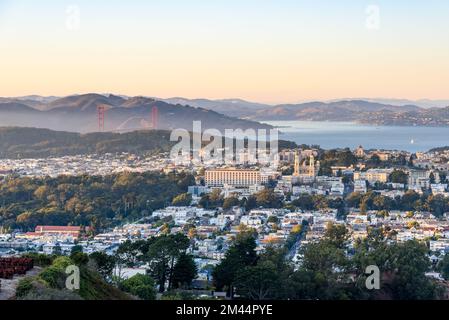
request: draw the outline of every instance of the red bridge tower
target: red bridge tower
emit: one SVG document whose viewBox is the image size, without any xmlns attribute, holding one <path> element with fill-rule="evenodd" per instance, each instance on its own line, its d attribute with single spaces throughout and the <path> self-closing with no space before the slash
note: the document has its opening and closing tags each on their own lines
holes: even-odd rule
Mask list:
<svg viewBox="0 0 449 320">
<path fill-rule="evenodd" d="M 152 111 L 152 129 L 154 130 L 158 130 L 158 121 L 159 115 L 158 108 L 157 106 L 153 106 Z"/>
</svg>

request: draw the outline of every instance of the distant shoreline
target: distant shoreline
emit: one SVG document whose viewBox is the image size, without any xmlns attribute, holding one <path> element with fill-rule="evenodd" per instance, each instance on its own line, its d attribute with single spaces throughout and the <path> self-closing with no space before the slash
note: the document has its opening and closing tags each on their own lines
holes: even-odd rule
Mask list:
<svg viewBox="0 0 449 320">
<path fill-rule="evenodd" d="M 433 149 L 448 147 L 449 126 L 391 126 L 345 121 L 290 121 L 282 120 L 280 121 L 268 121 L 264 122 L 280 129 L 280 135 L 282 135 L 282 139 L 292 141 L 298 144 L 317 145 L 324 149 L 337 149 L 343 146 L 354 149 L 361 145 L 367 149 L 376 149 L 406 151 L 411 153 L 420 152 L 426 152 Z"/>
</svg>

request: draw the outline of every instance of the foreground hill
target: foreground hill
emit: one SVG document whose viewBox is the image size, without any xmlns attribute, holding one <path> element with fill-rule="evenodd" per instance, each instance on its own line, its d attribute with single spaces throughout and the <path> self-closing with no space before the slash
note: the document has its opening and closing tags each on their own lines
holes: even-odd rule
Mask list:
<svg viewBox="0 0 449 320">
<path fill-rule="evenodd" d="M 42 261 L 48 262 L 36 276 L 28 276 L 20 280 L 16 292 L 15 298 L 18 300 L 30 300 L 34 301 L 41 300 L 131 300 L 134 298 L 120 290 L 115 286 L 105 281 L 101 274 L 91 265 L 95 263 L 88 264 L 89 260 L 89 256 L 81 254 L 77 255 L 72 255 L 71 258 L 63 256 L 47 256 L 36 254 L 29 254 L 28 256 L 34 259 L 35 263 L 42 264 Z M 67 276 L 65 272 L 66 268 L 72 265 L 77 265 L 80 269 L 80 290 L 70 291 L 65 288 Z M 78 257 L 79 260 L 74 259 Z"/>
<path fill-rule="evenodd" d="M 157 130 L 138 131 L 123 133 L 95 133 L 83 134 L 70 132 L 54 131 L 46 129 L 30 128 L 5 127 L 0 129 L 0 158 L 9 158 L 13 159 L 22 158 L 39 158 L 71 155 L 94 154 L 117 153 L 126 152 L 139 154 L 144 153 L 150 153 L 170 150 L 174 143 L 170 141 L 170 132 L 166 131 Z"/>
<path fill-rule="evenodd" d="M 270 129 L 270 126 L 253 121 L 244 120 L 227 116 L 211 110 L 174 104 L 143 97 L 133 97 L 129 98 L 112 95 L 87 94 L 60 98 L 29 100 L 33 97 L 28 97 L 24 100 L 0 98 L 0 126 L 34 127 L 86 133 L 99 131 L 97 107 L 104 107 L 106 111 L 105 116 L 105 131 L 123 132 L 150 128 L 152 124 L 152 107 L 158 107 L 158 129 L 172 130 L 179 128 L 191 130 L 193 121 L 201 121 L 203 129 L 214 128 L 223 131 L 227 129 L 246 129 L 250 128 L 257 129 Z"/>
<path fill-rule="evenodd" d="M 101 133 L 89 133 L 85 134 L 62 131 L 53 131 L 48 129 L 13 127 L 0 127 L 0 158 L 7 159 L 17 159 L 55 157 L 73 155 L 96 154 L 116 153 L 151 154 L 170 151 L 175 143 L 170 141 L 170 131 L 158 130 L 144 130 L 120 133 L 109 132 Z M 294 142 L 279 140 L 279 149 L 298 147 Z"/>
</svg>

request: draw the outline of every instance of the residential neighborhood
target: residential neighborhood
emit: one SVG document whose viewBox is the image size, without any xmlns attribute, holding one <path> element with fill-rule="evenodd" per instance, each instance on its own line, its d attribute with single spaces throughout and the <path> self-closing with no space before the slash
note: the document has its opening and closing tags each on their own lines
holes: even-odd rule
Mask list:
<svg viewBox="0 0 449 320">
<path fill-rule="evenodd" d="M 334 165 L 326 168 L 316 159 L 323 151 L 312 149 L 282 150 L 278 171 L 251 163 L 230 167 L 211 165 L 201 166 L 197 164 L 174 166 L 168 157 L 142 158 L 127 154 L 98 157 L 66 157 L 58 159 L 2 161 L 2 174 L 29 177 L 89 174 L 101 175 L 121 171 L 142 172 L 146 171 L 175 172 L 187 172 L 194 175 L 196 184 L 188 187 L 185 194 L 175 198 L 173 202 L 140 218 L 100 232 L 93 232 L 90 227 L 37 225 L 33 231 L 3 230 L 0 235 L 0 251 L 3 256 L 12 256 L 26 252 L 38 252 L 50 255 L 55 252 L 70 255 L 74 247 L 81 247 L 84 253 L 104 252 L 115 256 L 120 245 L 168 234 L 185 234 L 191 241 L 187 252 L 194 256 L 198 271 L 197 276 L 198 290 L 212 287 L 211 267 L 219 265 L 241 230 L 254 230 L 256 236 L 256 252 L 262 253 L 269 247 L 288 246 L 290 260 L 297 265 L 301 264 L 302 248 L 323 238 L 328 228 L 334 225 L 344 225 L 350 236 L 346 245 L 349 250 L 355 247 L 360 239 L 366 239 L 370 230 L 380 228 L 384 230 L 390 242 L 402 243 L 413 239 L 427 243 L 430 258 L 435 265 L 449 250 L 449 211 L 447 206 L 406 205 L 404 199 L 411 198 L 418 202 L 421 197 L 432 197 L 432 203 L 449 199 L 448 185 L 446 178 L 449 156 L 448 152 L 413 154 L 395 151 L 366 151 L 360 147 L 352 151 L 342 150 L 340 156 L 354 158 L 350 165 Z M 145 264 L 122 272 L 124 276 L 145 272 Z"/>
</svg>

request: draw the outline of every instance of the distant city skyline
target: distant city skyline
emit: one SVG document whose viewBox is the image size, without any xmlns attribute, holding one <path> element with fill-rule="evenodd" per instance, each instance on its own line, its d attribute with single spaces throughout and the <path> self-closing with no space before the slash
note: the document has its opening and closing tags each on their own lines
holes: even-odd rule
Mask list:
<svg viewBox="0 0 449 320">
<path fill-rule="evenodd" d="M 437 1 L 364 1 L 348 0 L 342 4 L 327 0 L 312 1 L 222 1 L 180 0 L 158 1 L 91 1 L 81 0 L 63 1 L 0 0 L 0 48 L 2 55 L 0 62 L 0 96 L 7 97 L 36 94 L 46 96 L 63 96 L 93 92 L 110 92 L 133 96 L 139 95 L 166 98 L 174 97 L 219 99 L 236 98 L 269 104 L 288 103 L 316 100 L 323 101 L 353 97 L 420 100 L 418 99 L 448 100 L 449 85 L 449 19 L 449 2 Z"/>
</svg>

